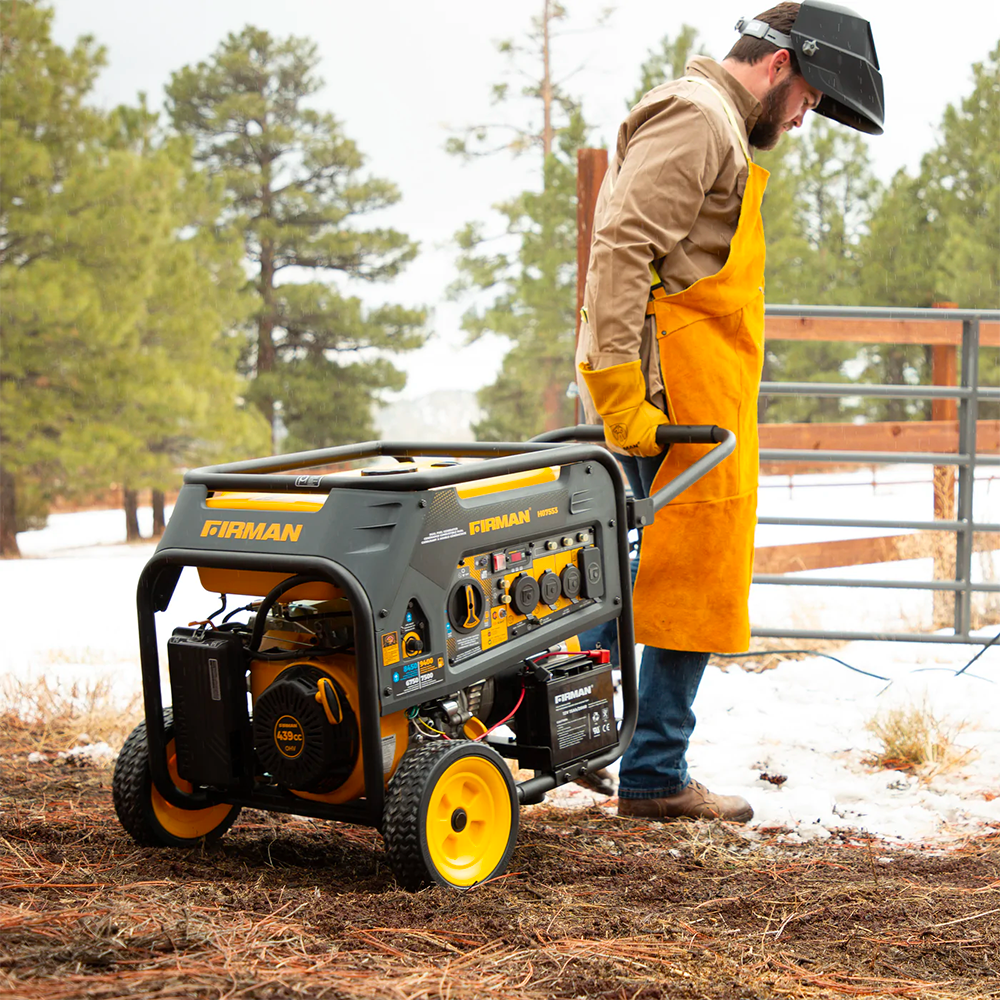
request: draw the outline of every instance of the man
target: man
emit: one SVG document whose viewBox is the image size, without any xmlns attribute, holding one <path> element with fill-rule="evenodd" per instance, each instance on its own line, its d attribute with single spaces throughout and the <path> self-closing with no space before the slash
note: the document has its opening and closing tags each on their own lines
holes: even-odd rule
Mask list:
<svg viewBox="0 0 1000 1000">
<path fill-rule="evenodd" d="M 636 496 L 650 496 L 705 453 L 705 446 L 673 445 L 665 456 L 654 435 L 661 424 L 717 424 L 736 432 L 737 451 L 658 514 L 655 523 L 644 530 L 634 588 L 636 640 L 645 645 L 640 671 L 637 731 L 620 765 L 619 815 L 652 818 L 719 818 L 746 823 L 754 813 L 744 798 L 714 794 L 687 774 L 686 752 L 695 721 L 692 705 L 711 652 L 743 652 L 749 644 L 748 595 L 752 570 L 758 460 L 756 416 L 763 352 L 764 239 L 760 208 L 768 173 L 753 162 L 749 148 L 770 149 L 812 109 L 866 133 L 882 133 L 883 86 L 868 22 L 843 7 L 809 0 L 779 5 L 737 26 L 741 37 L 721 65 L 705 57 L 692 58 L 684 77 L 648 92 L 620 127 L 616 151 L 598 198 L 577 361 L 582 378 L 581 394 L 589 422 L 604 422 L 606 443 L 618 454 Z M 585 648 L 615 635 L 615 622 L 581 637 Z"/>
</svg>

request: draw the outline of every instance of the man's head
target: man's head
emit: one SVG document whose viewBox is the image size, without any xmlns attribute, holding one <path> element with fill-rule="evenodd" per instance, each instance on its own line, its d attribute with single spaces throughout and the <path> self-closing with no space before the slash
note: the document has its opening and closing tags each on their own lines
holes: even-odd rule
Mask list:
<svg viewBox="0 0 1000 1000">
<path fill-rule="evenodd" d="M 850 9 L 822 0 L 804 0 L 800 3 L 781 3 L 750 20 L 742 19 L 735 25 L 741 36 L 723 64 L 763 104 L 763 112 L 749 139 L 758 148 L 771 149 L 787 129 L 799 126 L 809 109 L 869 135 L 883 132 L 884 100 L 882 79 L 869 22 Z"/>
<path fill-rule="evenodd" d="M 763 110 L 749 136 L 750 145 L 766 150 L 774 148 L 784 133 L 794 127 L 800 127 L 807 113 L 818 105 L 823 96 L 821 91 L 807 83 L 801 73 L 796 53 L 788 48 L 782 48 L 767 39 L 743 35 L 732 48 L 723 64 L 761 102 Z M 783 35 L 789 35 L 800 10 L 800 3 L 785 2 L 758 15 L 755 20 L 766 23 Z"/>
</svg>

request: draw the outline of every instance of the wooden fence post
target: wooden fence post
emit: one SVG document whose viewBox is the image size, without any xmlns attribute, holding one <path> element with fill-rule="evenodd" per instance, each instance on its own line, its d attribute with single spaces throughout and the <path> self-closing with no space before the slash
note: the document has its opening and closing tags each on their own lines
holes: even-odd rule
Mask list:
<svg viewBox="0 0 1000 1000">
<path fill-rule="evenodd" d="M 954 520 L 956 513 L 955 493 L 956 469 L 952 466 L 936 466 L 933 470 L 933 515 L 936 520 Z M 957 345 L 938 345 L 932 346 L 932 385 L 956 386 L 958 381 Z M 934 546 L 933 580 L 954 580 L 956 568 L 956 546 L 954 536 L 947 535 L 948 543 Z M 954 594 L 946 592 L 935 592 L 933 599 L 933 623 L 935 627 L 946 627 L 954 623 Z M 958 421 L 957 401 L 952 399 L 934 399 L 931 408 L 933 421 Z M 934 303 L 934 308 L 958 308 L 954 302 Z"/>
<path fill-rule="evenodd" d="M 580 311 L 583 307 L 586 278 L 589 263 L 595 211 L 597 198 L 608 164 L 607 149 L 582 148 L 578 150 L 577 157 L 577 284 L 576 339 L 578 344 L 581 322 Z M 581 418 L 579 396 L 575 402 L 575 419 L 578 424 Z"/>
</svg>

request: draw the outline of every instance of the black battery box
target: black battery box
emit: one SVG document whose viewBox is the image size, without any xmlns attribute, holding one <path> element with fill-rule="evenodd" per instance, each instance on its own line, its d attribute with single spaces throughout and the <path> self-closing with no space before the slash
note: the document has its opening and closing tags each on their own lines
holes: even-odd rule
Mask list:
<svg viewBox="0 0 1000 1000">
<path fill-rule="evenodd" d="M 239 636 L 227 631 L 176 628 L 167 643 L 170 682 L 172 695 L 175 746 L 178 776 L 196 785 L 231 788 L 249 784 L 253 777 L 253 756 L 252 735 L 247 704 L 246 661 L 243 644 Z"/>
<path fill-rule="evenodd" d="M 526 673 L 524 698 L 515 716 L 517 748 L 503 749 L 502 753 L 515 752 L 520 765 L 547 771 L 590 757 L 617 742 L 618 734 L 614 706 L 614 690 L 611 663 L 603 662 L 601 654 L 557 654 L 533 663 Z"/>
</svg>

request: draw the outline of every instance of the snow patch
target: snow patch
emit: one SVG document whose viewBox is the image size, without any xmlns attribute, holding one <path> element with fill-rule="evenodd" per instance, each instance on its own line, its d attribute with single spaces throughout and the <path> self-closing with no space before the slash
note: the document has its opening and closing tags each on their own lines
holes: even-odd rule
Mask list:
<svg viewBox="0 0 1000 1000">
<path fill-rule="evenodd" d="M 58 752 L 57 759 L 66 759 L 76 763 L 90 762 L 94 764 L 103 765 L 112 763 L 118 758 L 118 752 L 105 742 L 101 742 L 75 746 L 68 751 Z"/>
</svg>

